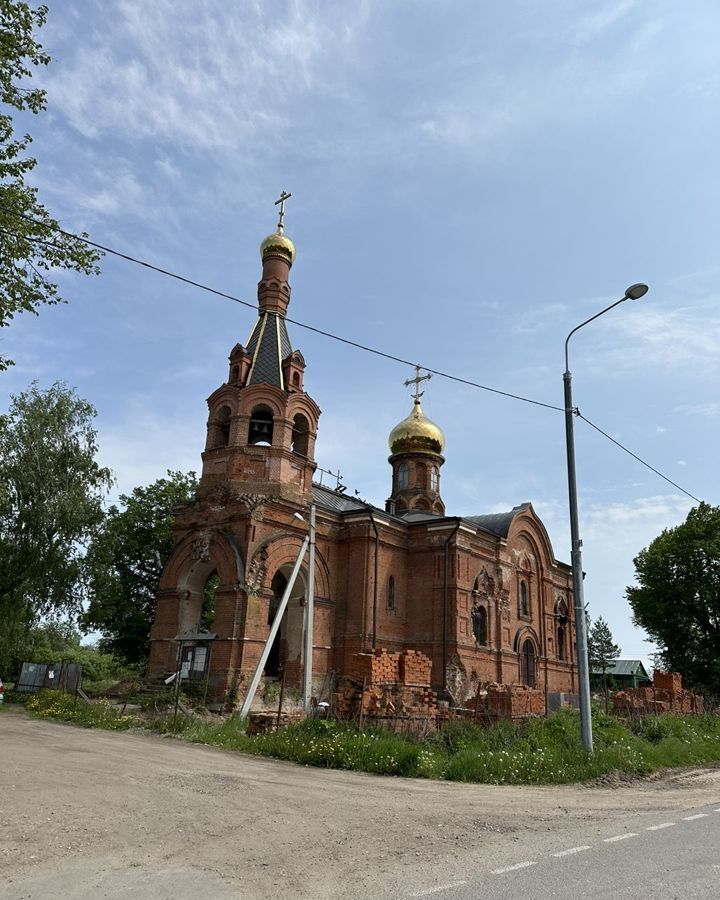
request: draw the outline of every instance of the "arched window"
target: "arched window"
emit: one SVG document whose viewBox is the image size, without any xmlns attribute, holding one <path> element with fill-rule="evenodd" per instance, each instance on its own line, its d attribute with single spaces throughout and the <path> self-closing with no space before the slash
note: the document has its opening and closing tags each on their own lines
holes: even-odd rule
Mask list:
<svg viewBox="0 0 720 900">
<path fill-rule="evenodd" d="M 520 586 L 520 614 L 524 616 L 529 616 L 530 612 L 528 589 L 527 581 L 521 579 Z"/>
<path fill-rule="evenodd" d="M 398 467 L 397 472 L 397 482 L 398 490 L 405 490 L 408 486 L 408 475 L 409 475 L 407 463 L 402 462 Z"/>
<path fill-rule="evenodd" d="M 559 660 L 566 660 L 566 633 L 565 626 L 561 624 L 557 629 L 557 654 Z"/>
<path fill-rule="evenodd" d="M 301 414 L 297 414 L 293 419 L 292 442 L 292 451 L 297 454 L 304 457 L 308 457 L 309 423 L 305 416 Z"/>
<path fill-rule="evenodd" d="M 256 408 L 252 411 L 249 425 L 248 438 L 248 444 L 270 446 L 273 438 L 273 414 L 269 408 L 261 406 Z"/>
<path fill-rule="evenodd" d="M 433 465 L 431 468 L 431 478 L 430 487 L 431 491 L 436 492 L 439 490 L 439 470 L 437 466 Z"/>
<path fill-rule="evenodd" d="M 560 596 L 556 602 L 554 615 L 557 625 L 556 637 L 557 643 L 557 656 L 559 660 L 567 660 L 567 627 L 569 620 L 568 609 L 564 597 Z"/>
<path fill-rule="evenodd" d="M 240 366 L 236 365 L 232 367 L 232 378 L 234 382 L 238 381 L 239 380 L 240 370 Z"/>
<path fill-rule="evenodd" d="M 292 380 L 293 386 L 298 387 L 300 386 L 300 375 L 298 372 L 294 372 L 293 375 Z"/>
<path fill-rule="evenodd" d="M 480 645 L 486 645 L 488 641 L 487 638 L 487 609 L 483 606 L 475 606 L 472 611 L 472 627 L 476 642 Z"/>
<path fill-rule="evenodd" d="M 388 579 L 387 592 L 387 610 L 390 612 L 395 612 L 396 610 L 395 581 L 394 576 L 390 575 Z"/>
<path fill-rule="evenodd" d="M 535 661 L 535 649 L 531 639 L 526 639 L 523 644 L 521 650 L 521 682 L 529 687 L 534 688 L 536 684 Z"/>
<path fill-rule="evenodd" d="M 425 465 L 421 464 L 416 464 L 416 475 L 417 485 L 419 488 L 426 489 L 427 487 L 427 470 Z"/>
</svg>

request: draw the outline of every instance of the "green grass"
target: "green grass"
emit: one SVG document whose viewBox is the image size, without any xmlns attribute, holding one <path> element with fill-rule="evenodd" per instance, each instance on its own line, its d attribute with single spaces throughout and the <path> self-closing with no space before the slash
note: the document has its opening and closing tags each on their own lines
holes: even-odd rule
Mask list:
<svg viewBox="0 0 720 900">
<path fill-rule="evenodd" d="M 244 722 L 233 717 L 216 723 L 189 716 L 164 716 L 149 723 L 102 702 L 88 704 L 57 692 L 42 692 L 28 699 L 25 705 L 33 715 L 64 720 L 87 727 L 121 730 L 136 724 L 189 741 L 245 753 L 293 761 L 303 765 L 368 772 L 378 774 L 497 784 L 554 784 L 584 781 L 609 773 L 646 774 L 661 768 L 720 762 L 720 716 L 682 717 L 668 715 L 646 718 L 627 725 L 597 710 L 593 714 L 595 752 L 590 756 L 580 746 L 579 717 L 570 711 L 516 725 L 505 721 L 487 729 L 458 719 L 422 741 L 371 727 L 362 732 L 350 724 L 311 720 L 265 735 L 247 736 Z"/>
<path fill-rule="evenodd" d="M 78 697 L 60 691 L 46 690 L 28 696 L 24 705 L 29 712 L 39 718 L 57 719 L 90 728 L 99 728 L 107 730 L 125 730 L 140 723 L 131 715 L 122 715 L 120 711 L 106 700 L 101 699 L 89 704 Z"/>
</svg>

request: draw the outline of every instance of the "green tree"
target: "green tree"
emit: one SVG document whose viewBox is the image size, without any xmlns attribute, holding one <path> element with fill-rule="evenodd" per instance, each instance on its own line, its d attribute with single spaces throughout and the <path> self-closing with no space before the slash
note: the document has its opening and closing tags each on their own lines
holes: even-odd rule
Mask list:
<svg viewBox="0 0 720 900">
<path fill-rule="evenodd" d="M 637 585 L 628 587 L 627 597 L 634 614 L 634 619 L 658 645 L 664 662 L 670 670 L 681 673 L 687 685 L 705 690 L 716 697 L 720 696 L 720 508 L 703 503 L 690 511 L 685 522 L 674 528 L 665 530 L 638 554 L 634 561 Z"/>
<path fill-rule="evenodd" d="M 149 646 L 149 633 L 153 618 L 155 599 L 162 567 L 172 548 L 172 530 L 175 507 L 193 502 L 197 488 L 195 472 L 185 473 L 168 471 L 167 476 L 148 486 L 135 488 L 130 495 L 122 495 L 119 500 L 122 507 L 112 506 L 90 547 L 87 557 L 89 605 L 81 620 L 84 630 L 96 630 L 102 632 L 101 647 L 130 663 L 140 663 L 146 660 Z"/>
<path fill-rule="evenodd" d="M 55 269 L 69 269 L 88 274 L 96 273 L 99 254 L 81 241 L 63 234 L 58 223 L 38 200 L 36 188 L 26 184 L 25 178 L 35 167 L 37 161 L 26 152 L 32 139 L 29 134 L 15 135 L 13 112 L 38 114 L 46 108 L 46 92 L 41 88 L 28 86 L 35 69 L 49 65 L 50 57 L 35 37 L 35 33 L 46 21 L 47 7 L 40 6 L 34 9 L 27 3 L 14 0 L 0 0 L 0 327 L 5 327 L 20 312 L 37 312 L 41 305 L 63 302 L 58 292 L 58 286 L 43 275 Z M 0 371 L 13 362 L 0 356 Z"/>
<path fill-rule="evenodd" d="M 609 704 L 609 679 L 607 673 L 612 667 L 613 661 L 619 657 L 621 652 L 619 646 L 614 643 L 612 634 L 608 624 L 601 616 L 591 626 L 588 633 L 588 657 L 591 669 L 600 672 L 605 695 L 605 707 L 607 712 Z"/>
<path fill-rule="evenodd" d="M 6 667 L 14 651 L 21 646 L 31 626 L 42 616 L 79 612 L 83 598 L 82 579 L 84 548 L 103 520 L 102 499 L 112 483 L 111 470 L 99 466 L 96 460 L 97 448 L 96 433 L 93 427 L 94 407 L 59 382 L 43 392 L 34 382 L 27 391 L 13 398 L 8 414 L 0 416 L 0 667 Z"/>
</svg>

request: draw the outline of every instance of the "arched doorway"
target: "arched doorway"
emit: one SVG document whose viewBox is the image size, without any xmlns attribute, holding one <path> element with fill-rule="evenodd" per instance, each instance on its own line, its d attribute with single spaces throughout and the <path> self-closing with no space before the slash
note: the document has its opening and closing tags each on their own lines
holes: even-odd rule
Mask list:
<svg viewBox="0 0 720 900">
<path fill-rule="evenodd" d="M 535 663 L 536 657 L 534 644 L 529 638 L 522 643 L 520 665 L 521 663 L 521 679 L 522 683 L 529 687 L 534 688 L 536 685 L 536 667 Z"/>
<path fill-rule="evenodd" d="M 301 570 L 294 584 L 282 622 L 271 647 L 264 669 L 264 675 L 271 678 L 279 676 L 283 668 L 299 671 L 301 662 L 304 608 L 301 602 L 305 596 L 305 583 L 304 574 Z M 287 585 L 292 566 L 284 566 L 275 573 L 271 583 L 272 596 L 268 610 L 268 631 L 272 625 Z"/>
</svg>

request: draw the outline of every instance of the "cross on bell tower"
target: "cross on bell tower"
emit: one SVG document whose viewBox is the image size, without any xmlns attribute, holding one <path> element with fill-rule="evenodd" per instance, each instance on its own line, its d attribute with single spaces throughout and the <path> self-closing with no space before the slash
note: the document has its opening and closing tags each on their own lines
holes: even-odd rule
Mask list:
<svg viewBox="0 0 720 900">
<path fill-rule="evenodd" d="M 415 404 L 419 404 L 420 398 L 424 395 L 424 391 L 419 391 L 420 384 L 425 381 L 429 381 L 432 377 L 432 373 L 428 373 L 424 375 L 419 375 L 422 370 L 420 366 L 416 365 L 415 367 L 416 373 L 415 377 L 404 381 L 404 385 L 407 387 L 413 384 L 415 385 L 413 397 Z"/>
<path fill-rule="evenodd" d="M 283 233 L 284 229 L 284 214 L 285 216 L 284 205 L 286 200 L 292 197 L 292 194 L 283 190 L 280 195 L 280 197 L 276 200 L 274 205 L 280 205 L 279 214 L 279 219 L 277 229 L 278 233 Z"/>
</svg>

